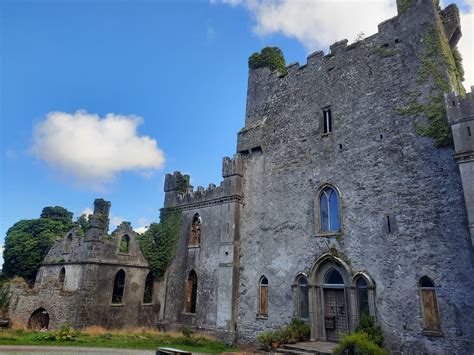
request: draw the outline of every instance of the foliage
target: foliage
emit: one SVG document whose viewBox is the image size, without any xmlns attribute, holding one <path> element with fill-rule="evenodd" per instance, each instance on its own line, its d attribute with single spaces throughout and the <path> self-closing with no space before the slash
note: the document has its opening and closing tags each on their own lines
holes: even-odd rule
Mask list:
<svg viewBox="0 0 474 355">
<path fill-rule="evenodd" d="M 463 66 L 463 59 L 461 54 L 458 48 L 457 47 L 452 50 L 452 53 L 456 69 L 456 73 L 459 81 L 462 82 L 465 80 L 465 74 Z"/>
<path fill-rule="evenodd" d="M 75 223 L 78 228 L 76 232 L 79 235 L 84 235 L 88 227 L 88 218 L 86 214 L 81 214 L 81 216 L 77 219 Z"/>
<path fill-rule="evenodd" d="M 356 332 L 349 335 L 342 335 L 340 339 L 337 347 L 333 349 L 333 354 L 345 354 L 349 351 L 349 354 L 372 355 L 386 355 L 388 354 L 384 349 L 380 347 L 375 343 L 371 341 L 367 333 L 361 332 Z"/>
<path fill-rule="evenodd" d="M 280 344 L 289 343 L 293 343 L 301 341 L 305 341 L 309 340 L 311 330 L 309 325 L 300 319 L 294 318 L 289 324 L 275 331 L 263 332 L 256 336 L 256 341 L 267 351 L 271 348 L 274 343 Z"/>
<path fill-rule="evenodd" d="M 52 244 L 63 236 L 69 230 L 74 226 L 72 222 L 72 213 L 60 207 L 48 207 L 43 210 L 40 219 L 22 220 L 16 223 L 7 231 L 5 241 L 4 260 L 3 271 L 7 277 L 11 278 L 15 276 L 19 276 L 30 282 L 34 281 L 41 262 L 42 262 Z"/>
<path fill-rule="evenodd" d="M 181 228 L 181 213 L 172 209 L 165 209 L 161 209 L 160 223 L 152 223 L 147 231 L 141 235 L 138 236 L 138 240 L 142 253 L 148 261 L 152 272 L 155 278 L 162 278 L 164 275 L 168 267 L 176 252 Z"/>
<path fill-rule="evenodd" d="M 389 48 L 381 47 L 377 49 L 378 54 L 381 58 L 385 58 L 390 57 L 397 55 L 397 51 L 393 49 Z"/>
<path fill-rule="evenodd" d="M 129 239 L 126 238 L 128 237 L 122 237 L 120 241 L 119 249 L 119 253 L 128 253 L 129 249 Z"/>
<path fill-rule="evenodd" d="M 359 322 L 355 330 L 356 333 L 360 333 L 362 332 L 367 334 L 370 340 L 382 348 L 384 340 L 384 336 L 380 325 L 376 324 L 374 317 L 370 316 L 365 313 L 363 313 L 360 318 Z"/>
<path fill-rule="evenodd" d="M 225 351 L 234 351 L 238 349 L 234 348 L 228 348 L 225 344 L 210 337 L 201 335 L 192 337 L 190 340 L 181 335 L 170 333 L 164 333 L 152 328 L 129 328 L 118 330 L 106 329 L 99 327 L 90 327 L 76 333 L 76 336 L 71 339 L 47 339 L 53 341 L 45 341 L 44 335 L 55 334 L 61 331 L 53 331 L 43 332 L 24 330 L 0 330 L 0 345 L 20 345 L 47 346 L 63 346 L 97 347 L 108 348 L 139 349 L 151 349 L 156 350 L 157 347 L 171 347 L 193 352 L 204 353 L 221 353 Z"/>
<path fill-rule="evenodd" d="M 179 172 L 178 172 L 176 176 L 176 183 L 175 190 L 179 192 L 184 193 L 188 190 L 189 184 L 187 179 Z"/>
<path fill-rule="evenodd" d="M 37 340 L 61 341 L 73 341 L 75 340 L 77 336 L 77 332 L 70 327 L 68 323 L 64 323 L 66 324 L 63 324 L 60 330 L 56 331 L 44 332 L 37 336 Z"/>
<path fill-rule="evenodd" d="M 191 337 L 192 333 L 191 328 L 187 325 L 183 327 L 182 332 L 183 336 L 187 337 Z"/>
<path fill-rule="evenodd" d="M 256 52 L 252 54 L 249 58 L 248 63 L 250 69 L 256 69 L 266 67 L 270 69 L 271 71 L 278 70 L 283 74 L 287 73 L 285 59 L 283 54 L 280 48 L 276 47 L 264 47 L 260 53 Z"/>
<path fill-rule="evenodd" d="M 3 310 L 8 308 L 12 297 L 12 293 L 10 291 L 10 286 L 8 281 L 5 281 L 0 284 L 0 310 Z"/>
</svg>

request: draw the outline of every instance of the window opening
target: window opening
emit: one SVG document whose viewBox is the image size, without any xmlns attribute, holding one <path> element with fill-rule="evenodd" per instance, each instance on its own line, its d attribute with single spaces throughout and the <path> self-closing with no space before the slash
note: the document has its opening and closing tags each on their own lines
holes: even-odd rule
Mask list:
<svg viewBox="0 0 474 355">
<path fill-rule="evenodd" d="M 153 276 L 152 272 L 149 272 L 146 278 L 145 283 L 144 292 L 143 303 L 146 304 L 151 304 L 153 300 Z"/>
<path fill-rule="evenodd" d="M 468 135 L 469 136 L 471 136 L 471 130 L 470 126 L 467 127 Z"/>
<path fill-rule="evenodd" d="M 39 308 L 32 313 L 28 321 L 28 328 L 34 330 L 47 330 L 49 325 L 49 315 L 47 311 L 43 308 Z"/>
<path fill-rule="evenodd" d="M 339 218 L 339 205 L 337 193 L 333 188 L 327 187 L 322 192 L 320 196 L 320 211 L 321 231 L 336 231 L 340 229 Z"/>
<path fill-rule="evenodd" d="M 324 109 L 323 110 L 323 134 L 327 134 L 331 132 L 332 132 L 332 117 L 331 110 L 330 108 L 326 108 Z"/>
<path fill-rule="evenodd" d="M 387 228 L 388 233 L 391 233 L 391 225 L 390 216 L 386 216 Z"/>
<path fill-rule="evenodd" d="M 420 279 L 419 283 L 421 295 L 422 308 L 423 318 L 423 330 L 429 332 L 435 332 L 439 333 L 441 331 L 440 327 L 440 323 L 438 310 L 437 303 L 435 287 L 433 282 L 428 276 L 424 276 Z"/>
<path fill-rule="evenodd" d="M 115 277 L 113 291 L 112 300 L 112 304 L 119 304 L 123 303 L 123 297 L 125 282 L 125 273 L 123 270 L 119 270 L 116 275 Z"/>
<path fill-rule="evenodd" d="M 344 285 L 344 283 L 343 279 L 341 275 L 336 269 L 332 268 L 326 273 L 325 280 L 325 284 L 328 285 Z"/>
<path fill-rule="evenodd" d="M 202 221 L 200 216 L 197 212 L 193 217 L 190 234 L 189 243 L 191 245 L 199 245 L 201 240 L 201 225 Z"/>
<path fill-rule="evenodd" d="M 309 304 L 308 283 L 307 279 L 305 276 L 301 276 L 298 280 L 298 309 L 299 317 L 306 320 L 309 319 Z"/>
<path fill-rule="evenodd" d="M 369 315 L 369 310 L 368 289 L 368 285 L 366 280 L 362 277 L 360 277 L 356 282 L 357 297 L 358 305 L 359 317 L 361 317 L 363 313 L 364 314 Z"/>
<path fill-rule="evenodd" d="M 186 287 L 186 298 L 185 311 L 188 313 L 196 313 L 197 293 L 197 275 L 195 271 L 191 270 L 188 277 Z"/>
<path fill-rule="evenodd" d="M 119 249 L 119 253 L 127 253 L 129 252 L 129 248 L 130 238 L 128 235 L 125 235 L 121 237 Z"/>
<path fill-rule="evenodd" d="M 259 302 L 258 315 L 261 316 L 267 317 L 268 315 L 268 279 L 264 276 L 262 276 L 259 283 Z"/>
<path fill-rule="evenodd" d="M 66 268 L 62 267 L 59 273 L 58 279 L 58 283 L 62 289 L 64 287 L 65 277 L 65 269 Z"/>
</svg>

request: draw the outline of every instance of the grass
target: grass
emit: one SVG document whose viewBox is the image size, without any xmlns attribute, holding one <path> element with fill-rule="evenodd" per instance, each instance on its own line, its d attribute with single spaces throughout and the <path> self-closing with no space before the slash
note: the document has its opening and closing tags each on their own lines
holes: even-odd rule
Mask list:
<svg viewBox="0 0 474 355">
<path fill-rule="evenodd" d="M 189 336 L 184 336 L 178 333 L 165 333 L 154 329 L 146 328 L 140 328 L 113 330 L 94 326 L 75 333 L 72 339 L 67 340 L 45 339 L 49 333 L 55 334 L 51 331 L 47 332 L 40 332 L 21 329 L 14 329 L 0 330 L 0 345 L 23 345 L 46 346 L 70 346 L 93 347 L 121 348 L 138 349 L 155 349 L 159 347 L 171 347 L 194 352 L 199 352 L 218 353 L 226 351 L 235 351 L 236 347 L 228 347 L 223 343 L 207 335 L 200 334 Z"/>
</svg>

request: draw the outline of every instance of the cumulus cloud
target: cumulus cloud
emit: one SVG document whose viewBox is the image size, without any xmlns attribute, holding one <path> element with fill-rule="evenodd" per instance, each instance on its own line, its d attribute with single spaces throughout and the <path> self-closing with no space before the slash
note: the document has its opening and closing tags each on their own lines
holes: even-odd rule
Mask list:
<svg viewBox="0 0 474 355">
<path fill-rule="evenodd" d="M 143 122 L 143 118 L 133 115 L 127 116 L 110 113 L 102 118 L 95 114 L 91 114 L 84 111 L 78 111 L 72 114 L 64 112 L 49 112 L 44 120 L 35 125 L 33 152 L 38 158 L 44 160 L 51 166 L 60 170 L 82 182 L 101 184 L 112 180 L 116 174 L 125 171 L 138 171 L 145 175 L 155 169 L 162 168 L 164 164 L 164 153 L 158 146 L 156 140 L 146 136 L 138 136 L 137 127 Z"/>
<path fill-rule="evenodd" d="M 145 232 L 149 229 L 149 225 L 150 223 L 148 220 L 148 219 L 142 217 L 138 219 L 138 227 L 134 228 L 134 231 L 141 234 Z"/>
<path fill-rule="evenodd" d="M 244 6 L 251 14 L 255 20 L 253 31 L 260 36 L 279 34 L 294 38 L 304 45 L 309 52 L 327 48 L 332 43 L 347 38 L 350 42 L 355 40 L 361 32 L 367 36 L 377 32 L 377 24 L 396 15 L 397 13 L 395 0 L 243 0 L 210 0 L 212 4 L 221 3 L 233 6 Z M 459 48 L 463 56 L 466 75 L 465 85 L 467 89 L 474 81 L 473 54 L 474 32 L 474 0 L 463 0 L 468 10 L 461 13 L 462 28 L 463 36 L 459 44 Z M 443 5 L 453 2 L 446 0 Z"/>
<path fill-rule="evenodd" d="M 90 208 L 85 208 L 81 213 L 81 215 L 85 215 L 87 217 L 92 214 L 93 214 L 93 210 Z"/>
</svg>

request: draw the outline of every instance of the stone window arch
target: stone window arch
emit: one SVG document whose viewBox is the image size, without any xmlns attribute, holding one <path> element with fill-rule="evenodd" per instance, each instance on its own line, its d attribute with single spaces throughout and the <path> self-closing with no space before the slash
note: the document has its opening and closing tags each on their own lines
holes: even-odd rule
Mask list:
<svg viewBox="0 0 474 355">
<path fill-rule="evenodd" d="M 185 312 L 190 313 L 196 313 L 197 298 L 197 294 L 198 280 L 196 272 L 193 270 L 191 270 L 188 276 L 187 282 L 186 285 L 186 293 Z"/>
<path fill-rule="evenodd" d="M 295 284 L 295 293 L 296 309 L 296 313 L 299 318 L 303 320 L 309 320 L 309 289 L 308 280 L 305 274 L 300 274 L 296 277 Z"/>
<path fill-rule="evenodd" d="M 257 316 L 264 317 L 268 317 L 268 287 L 269 283 L 267 278 L 264 275 L 260 278 L 259 283 L 258 304 L 258 309 Z"/>
<path fill-rule="evenodd" d="M 123 302 L 123 298 L 125 286 L 125 281 L 126 275 L 124 270 L 120 269 L 116 274 L 114 281 L 113 291 L 112 298 L 112 304 L 122 304 Z"/>
<path fill-rule="evenodd" d="M 341 198 L 339 190 L 335 187 L 326 183 L 319 190 L 314 204 L 315 206 L 315 229 L 316 235 L 333 235 L 341 231 Z"/>
<path fill-rule="evenodd" d="M 124 254 L 125 254 L 129 253 L 130 243 L 130 237 L 126 234 L 121 237 L 119 247 L 119 253 Z"/>
<path fill-rule="evenodd" d="M 192 220 L 189 239 L 189 245 L 192 246 L 199 246 L 201 242 L 201 228 L 202 220 L 199 214 L 195 213 Z"/>
<path fill-rule="evenodd" d="M 356 324 L 360 320 L 363 314 L 373 317 L 375 317 L 375 285 L 371 278 L 364 272 L 358 272 L 353 278 L 352 288 L 353 292 L 353 297 L 354 307 L 356 319 Z"/>
<path fill-rule="evenodd" d="M 58 285 L 62 290 L 64 287 L 66 272 L 65 267 L 62 267 L 60 270 L 58 277 Z"/>
<path fill-rule="evenodd" d="M 429 335 L 442 335 L 438 310 L 436 293 L 435 284 L 428 276 L 424 276 L 420 278 L 418 285 L 420 290 L 422 307 L 423 323 L 423 333 Z"/>
<path fill-rule="evenodd" d="M 152 272 L 149 272 L 146 277 L 145 281 L 144 290 L 143 303 L 145 304 L 149 304 L 153 303 L 153 282 L 154 284 L 153 276 Z"/>
</svg>

